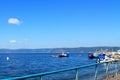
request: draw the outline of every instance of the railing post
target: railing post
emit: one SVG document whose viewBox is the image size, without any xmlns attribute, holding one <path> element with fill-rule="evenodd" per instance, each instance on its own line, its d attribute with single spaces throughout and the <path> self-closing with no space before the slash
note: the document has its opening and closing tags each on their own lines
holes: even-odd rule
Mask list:
<svg viewBox="0 0 120 80">
<path fill-rule="evenodd" d="M 97 75 L 98 69 L 97 71 L 98 65 L 96 63 L 95 68 L 95 73 L 94 80 L 97 80 Z"/>
<path fill-rule="evenodd" d="M 108 80 L 108 62 L 106 62 L 106 80 Z"/>
<path fill-rule="evenodd" d="M 40 76 L 40 80 L 42 80 L 42 76 Z"/>
<path fill-rule="evenodd" d="M 76 68 L 76 79 L 74 80 L 78 80 L 79 79 L 78 76 L 78 68 Z"/>
<path fill-rule="evenodd" d="M 115 71 L 117 73 L 115 73 L 117 77 L 118 73 L 118 64 L 116 60 L 115 63 Z"/>
</svg>

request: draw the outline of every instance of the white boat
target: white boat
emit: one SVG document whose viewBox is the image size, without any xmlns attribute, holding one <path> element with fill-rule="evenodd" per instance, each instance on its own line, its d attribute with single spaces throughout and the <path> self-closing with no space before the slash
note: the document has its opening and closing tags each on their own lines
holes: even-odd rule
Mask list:
<svg viewBox="0 0 120 80">
<path fill-rule="evenodd" d="M 99 63 L 107 62 L 117 60 L 115 59 L 106 57 L 106 58 L 102 60 L 98 60 Z"/>
<path fill-rule="evenodd" d="M 52 56 L 55 57 L 69 57 L 69 54 L 63 52 L 58 55 Z"/>
<path fill-rule="evenodd" d="M 111 57 L 106 55 L 107 54 L 102 53 L 100 54 L 99 55 L 99 56 L 97 60 L 98 63 L 108 62 L 109 61 L 113 61 L 117 59 L 112 58 Z"/>
</svg>

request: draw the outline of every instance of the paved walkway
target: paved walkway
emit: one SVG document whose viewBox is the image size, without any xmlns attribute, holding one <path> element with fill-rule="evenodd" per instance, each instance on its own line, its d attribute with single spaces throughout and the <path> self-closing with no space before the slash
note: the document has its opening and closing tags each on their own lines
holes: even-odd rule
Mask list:
<svg viewBox="0 0 120 80">
<path fill-rule="evenodd" d="M 119 76 L 115 76 L 111 75 L 111 77 L 107 80 L 120 80 L 120 74 L 117 75 Z"/>
<path fill-rule="evenodd" d="M 108 80 L 116 80 L 120 80 L 120 74 L 119 72 L 117 76 L 115 75 L 109 75 Z M 108 79 L 101 79 L 103 80 L 107 80 Z"/>
</svg>

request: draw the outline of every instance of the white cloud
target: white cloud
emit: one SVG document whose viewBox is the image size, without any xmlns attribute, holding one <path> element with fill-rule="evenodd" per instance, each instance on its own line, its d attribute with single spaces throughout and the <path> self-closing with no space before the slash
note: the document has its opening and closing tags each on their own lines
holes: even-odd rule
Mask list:
<svg viewBox="0 0 120 80">
<path fill-rule="evenodd" d="M 18 41 L 14 40 L 10 40 L 9 43 L 16 43 Z"/>
<path fill-rule="evenodd" d="M 13 24 L 17 25 L 21 24 L 21 21 L 19 19 L 15 18 L 9 18 L 8 21 L 9 24 Z"/>
</svg>

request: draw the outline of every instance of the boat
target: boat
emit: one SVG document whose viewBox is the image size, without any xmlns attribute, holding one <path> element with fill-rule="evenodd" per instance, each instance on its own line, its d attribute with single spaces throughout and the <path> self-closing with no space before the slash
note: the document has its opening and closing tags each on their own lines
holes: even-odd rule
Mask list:
<svg viewBox="0 0 120 80">
<path fill-rule="evenodd" d="M 64 57 L 69 57 L 69 54 L 67 53 L 61 52 L 63 53 L 61 53 L 58 55 L 52 56 L 58 58 L 61 57 L 59 58 Z"/>
<path fill-rule="evenodd" d="M 99 63 L 101 63 L 110 61 L 117 60 L 111 57 L 112 56 L 108 56 L 104 53 L 100 53 L 102 54 L 99 54 L 97 61 Z"/>
<path fill-rule="evenodd" d="M 90 59 L 98 58 L 98 53 L 89 53 L 88 56 L 89 60 Z"/>
<path fill-rule="evenodd" d="M 98 61 L 99 62 L 104 62 L 116 60 L 120 60 L 120 50 L 117 50 L 116 52 L 112 50 L 112 52 L 107 52 L 99 54 Z"/>
</svg>

